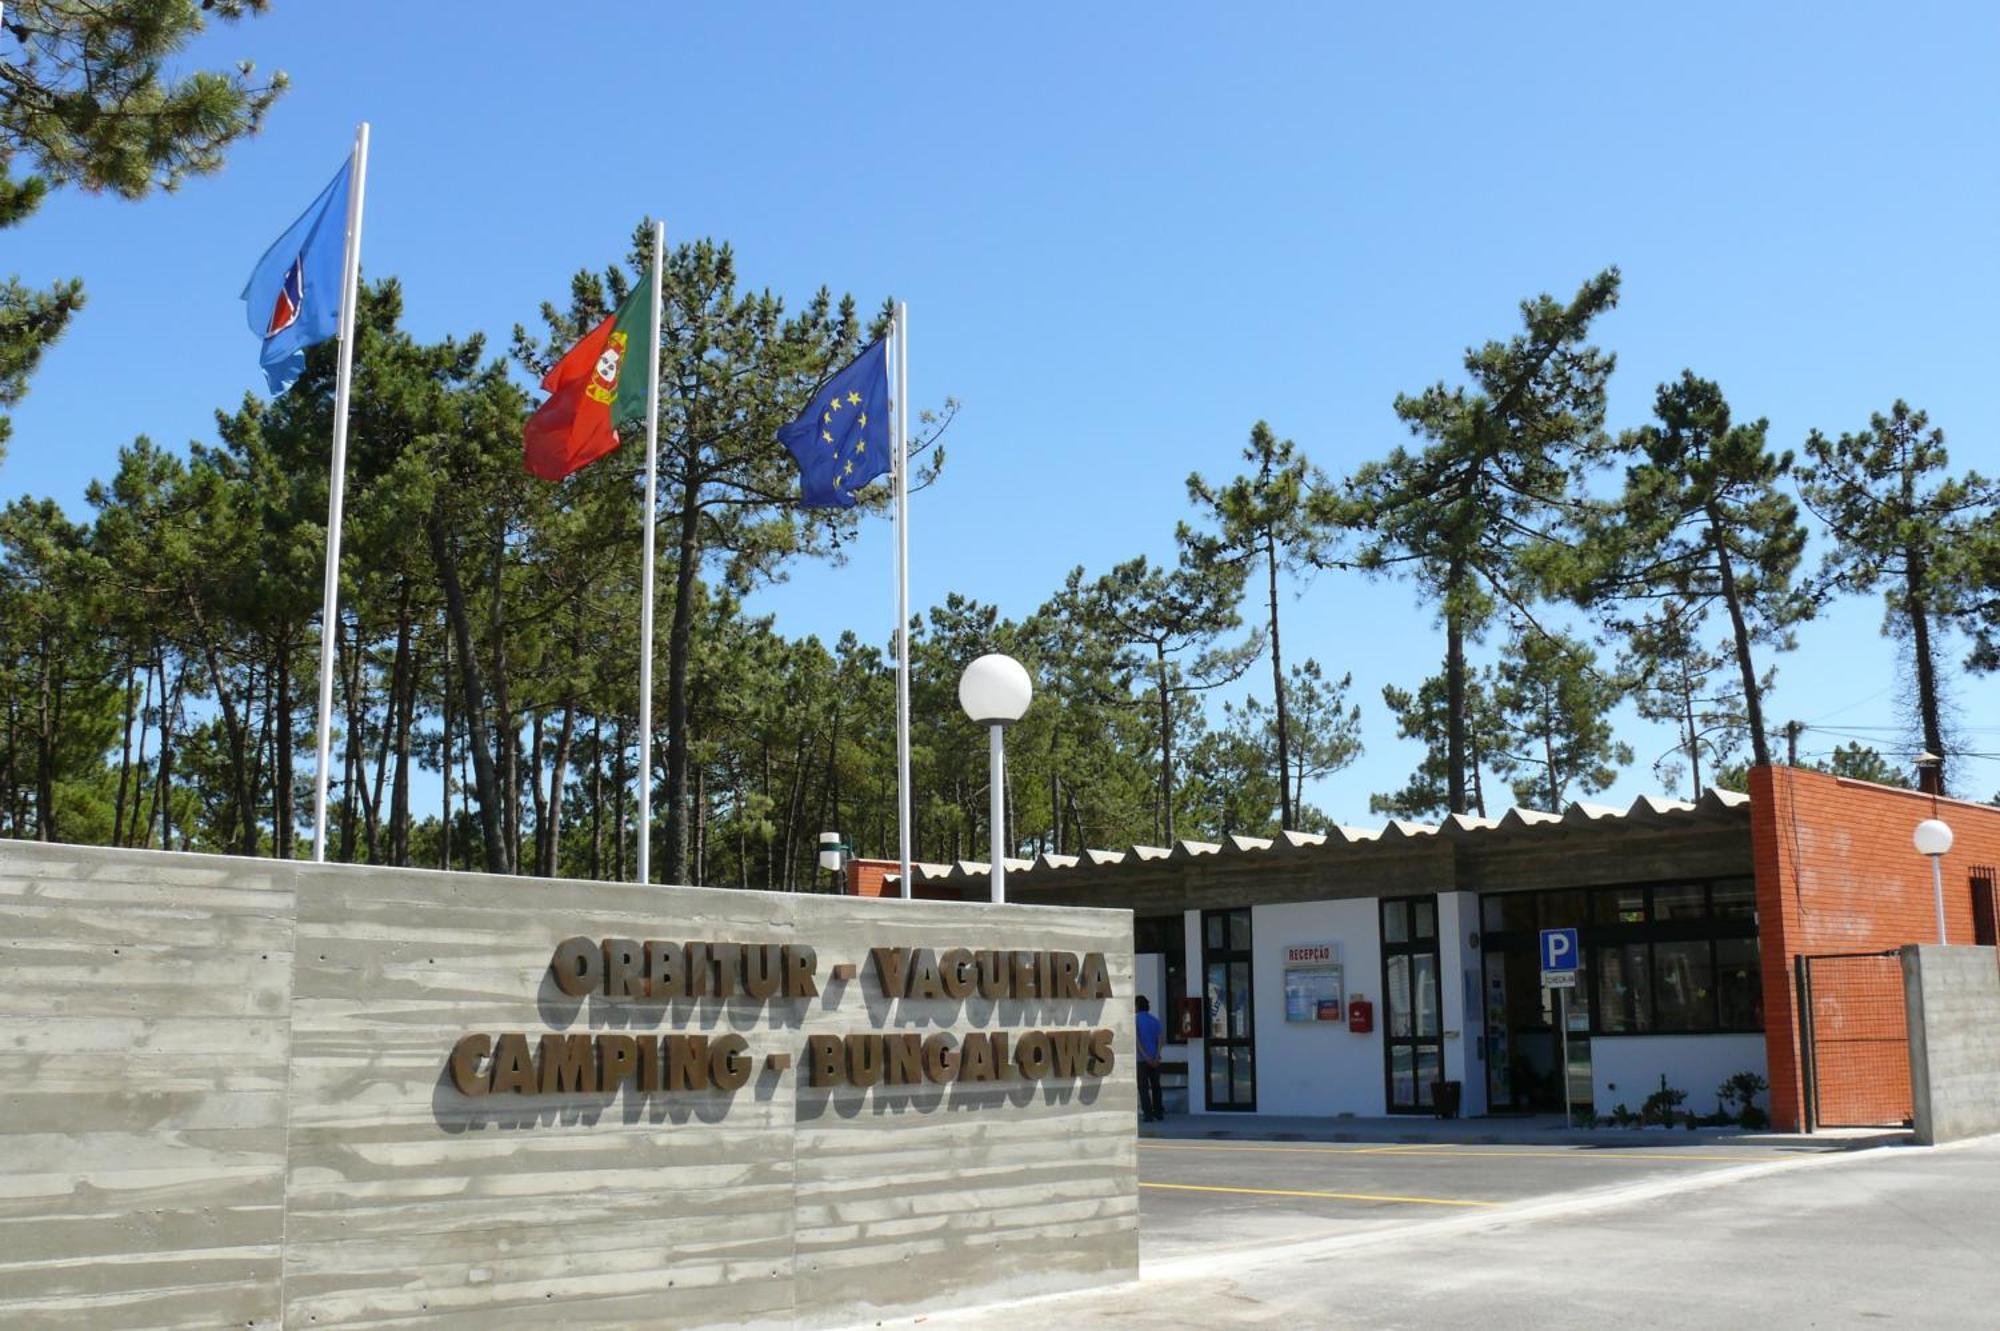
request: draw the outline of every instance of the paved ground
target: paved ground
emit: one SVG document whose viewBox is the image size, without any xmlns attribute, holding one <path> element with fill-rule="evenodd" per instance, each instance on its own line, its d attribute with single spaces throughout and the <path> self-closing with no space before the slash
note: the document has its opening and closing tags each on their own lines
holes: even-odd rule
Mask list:
<svg viewBox="0 0 2000 1331">
<path fill-rule="evenodd" d="M 2000 1138 L 1938 1149 L 1899 1146 L 1846 1152 L 1832 1143 L 1615 1147 L 1152 1140 L 1141 1144 L 1143 1282 L 1115 1291 L 923 1320 L 933 1326 L 1018 1328 L 1027 1321 L 1076 1328 L 1256 1326 L 1416 1328 L 1458 1325 L 1541 1330 L 1555 1325 L 1825 1327 L 1898 1323 L 1929 1328 L 2000 1326 Z"/>
<path fill-rule="evenodd" d="M 1563 1197 L 1659 1178 L 1677 1178 L 1784 1158 L 1798 1150 L 1679 1144 L 1669 1136 L 1663 1144 L 1608 1148 L 1454 1144 L 1329 1144 L 1150 1140 L 1140 1143 L 1142 1246 L 1147 1263 L 1160 1264 L 1186 1257 L 1390 1229 L 1443 1216 L 1489 1212 L 1538 1198 Z"/>
</svg>

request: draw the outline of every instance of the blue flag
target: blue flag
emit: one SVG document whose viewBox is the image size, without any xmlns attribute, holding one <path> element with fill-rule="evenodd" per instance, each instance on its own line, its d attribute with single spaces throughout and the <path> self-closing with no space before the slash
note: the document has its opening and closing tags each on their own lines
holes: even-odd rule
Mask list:
<svg viewBox="0 0 2000 1331">
<path fill-rule="evenodd" d="M 804 414 L 778 431 L 778 438 L 797 461 L 801 474 L 803 506 L 853 508 L 856 490 L 874 478 L 888 472 L 892 466 L 886 343 L 878 340 L 823 385 Z"/>
<path fill-rule="evenodd" d="M 249 329 L 263 342 L 259 359 L 273 395 L 283 393 L 303 371 L 305 348 L 338 335 L 343 285 L 346 223 L 353 162 L 349 159 L 322 193 L 261 258 L 242 292 Z"/>
</svg>

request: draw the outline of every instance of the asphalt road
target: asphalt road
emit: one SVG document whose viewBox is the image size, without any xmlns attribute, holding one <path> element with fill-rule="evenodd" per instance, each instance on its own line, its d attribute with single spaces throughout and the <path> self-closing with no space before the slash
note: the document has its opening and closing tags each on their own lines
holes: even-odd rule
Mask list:
<svg viewBox="0 0 2000 1331">
<path fill-rule="evenodd" d="M 1673 1144 L 1670 1136 L 1662 1146 L 1641 1148 L 1535 1147 L 1468 1145 L 1374 1145 L 1142 1140 L 1139 1148 L 1143 1260 L 1150 1265 L 1186 1258 L 1397 1227 L 1446 1215 L 1495 1210 L 1515 1203 L 1783 1159 L 1791 1150 Z"/>
<path fill-rule="evenodd" d="M 1249 1327 L 1483 1328 L 1756 1326 L 1759 1331 L 1896 1324 L 1929 1329 L 2000 1326 L 2000 1137 L 1944 1148 L 1888 1147 L 1856 1151 L 1719 1148 L 1602 1149 L 1456 1145 L 1380 1147 L 1267 1143 L 1146 1142 L 1140 1146 L 1143 1280 L 1136 1286 L 924 1319 L 935 1326 L 1109 1328 Z"/>
</svg>

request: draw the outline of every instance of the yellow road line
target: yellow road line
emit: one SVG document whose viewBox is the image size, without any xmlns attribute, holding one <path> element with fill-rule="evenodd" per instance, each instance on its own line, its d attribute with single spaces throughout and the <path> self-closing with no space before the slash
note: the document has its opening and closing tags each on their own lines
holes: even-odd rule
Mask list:
<svg viewBox="0 0 2000 1331">
<path fill-rule="evenodd" d="M 1141 1139 L 1141 1149 L 1161 1151 L 1289 1153 L 1395 1156 L 1407 1155 L 1488 1159 L 1501 1158 L 1554 1158 L 1602 1161 L 1733 1162 L 1770 1158 L 1759 1154 L 1707 1154 L 1640 1152 L 1609 1147 L 1566 1150 L 1520 1150 L 1490 1149 L 1472 1150 L 1417 1144 L 1390 1146 L 1317 1146 L 1265 1145 L 1253 1143 L 1171 1143 Z"/>
<path fill-rule="evenodd" d="M 1409 1204 L 1469 1208 L 1482 1208 L 1500 1205 L 1490 1201 L 1316 1191 L 1250 1188 L 1154 1182 L 1143 1181 L 1138 1185 L 1143 1188 L 1212 1193 Z"/>
<path fill-rule="evenodd" d="M 1767 1157 L 1757 1156 L 1649 1152 L 1624 1150 L 1613 1147 L 1579 1148 L 1567 1150 L 1472 1150 L 1416 1145 L 1364 1148 L 1352 1153 L 1375 1155 L 1458 1157 L 1486 1159 L 1503 1158 L 1551 1158 L 1589 1160 L 1601 1162 L 1633 1161 L 1688 1162 L 1739 1162 L 1745 1159 L 1761 1159 Z"/>
</svg>

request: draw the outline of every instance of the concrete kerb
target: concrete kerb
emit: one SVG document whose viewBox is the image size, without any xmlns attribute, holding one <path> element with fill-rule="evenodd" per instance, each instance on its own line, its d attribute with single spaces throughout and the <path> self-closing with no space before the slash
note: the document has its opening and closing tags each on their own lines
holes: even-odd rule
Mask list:
<svg viewBox="0 0 2000 1331">
<path fill-rule="evenodd" d="M 1587 1214 L 1753 1181 L 1773 1174 L 1888 1158 L 1906 1151 L 1951 1152 L 1994 1138 L 1971 1138 L 1937 1146 L 1917 1146 L 1903 1133 L 1893 1151 L 1857 1148 L 1824 1150 L 1701 1173 L 1609 1186 L 1386 1228 L 1150 1263 L 1142 1255 L 1141 1280 L 1079 1293 L 1046 1295 L 909 1319 L 895 1318 L 864 1324 L 872 1327 L 972 1325 L 1000 1314 L 1136 1295 L 1141 1291 L 1156 1301 L 1165 1286 L 1243 1276 L 1260 1269 L 1298 1266 L 1385 1244 L 1438 1239 Z"/>
<path fill-rule="evenodd" d="M 1141 1129 L 1140 1141 L 1322 1142 L 1336 1144 L 1401 1145 L 1465 1145 L 1612 1148 L 1751 1147 L 1768 1149 L 1855 1150 L 1914 1142 L 1909 1128 L 1826 1130 L 1812 1134 L 1743 1131 L 1738 1129 L 1564 1129 L 1557 1118 L 1502 1119 L 1334 1118 L 1260 1116 L 1239 1124 L 1206 1115 L 1181 1117 Z"/>
</svg>

